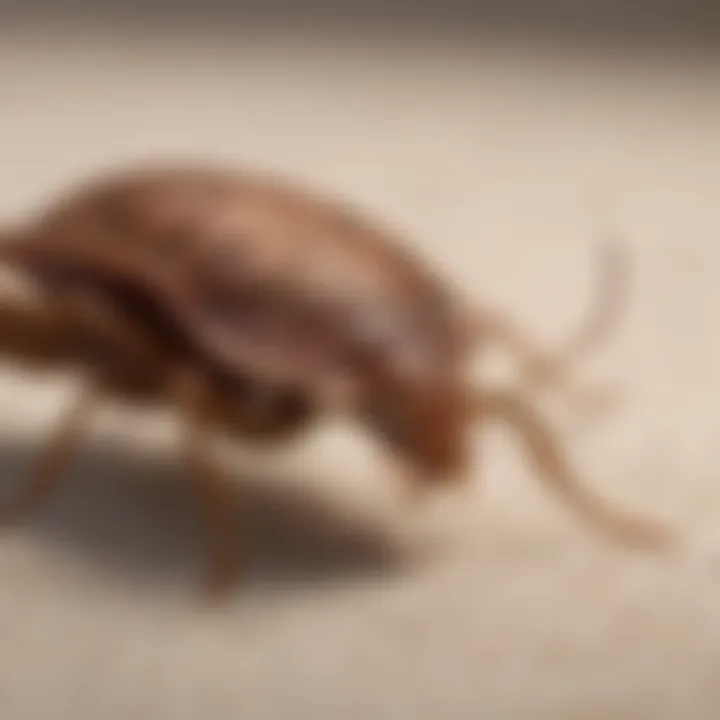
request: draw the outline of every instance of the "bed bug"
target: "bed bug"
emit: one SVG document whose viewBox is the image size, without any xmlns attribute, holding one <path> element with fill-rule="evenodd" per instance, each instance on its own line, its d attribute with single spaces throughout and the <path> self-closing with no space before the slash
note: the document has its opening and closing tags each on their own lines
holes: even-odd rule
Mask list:
<svg viewBox="0 0 720 720">
<path fill-rule="evenodd" d="M 303 434 L 320 418 L 338 412 L 366 427 L 401 466 L 409 487 L 422 490 L 466 482 L 470 475 L 471 433 L 478 425 L 502 420 L 517 432 L 531 460 L 549 486 L 598 527 L 623 538 L 658 544 L 669 537 L 665 528 L 612 507 L 578 482 L 554 436 L 527 396 L 534 387 L 566 388 L 571 362 L 608 335 L 613 315 L 613 292 L 606 291 L 576 341 L 556 355 L 542 353 L 503 314 L 470 308 L 445 278 L 416 256 L 395 234 L 340 201 L 266 174 L 224 168 L 170 164 L 130 168 L 92 177 L 0 233 L 0 262 L 32 282 L 33 298 L 0 303 L 0 351 L 25 360 L 78 370 L 86 385 L 50 441 L 34 475 L 3 513 L 7 521 L 23 519 L 60 485 L 99 399 L 124 398 L 168 404 L 179 411 L 186 434 L 183 450 L 199 493 L 201 514 L 208 532 L 208 572 L 202 588 L 213 595 L 231 586 L 243 567 L 233 542 L 234 524 L 227 484 L 213 463 L 210 446 L 214 432 L 229 432 L 241 438 L 274 444 Z M 519 360 L 522 384 L 509 390 L 472 386 L 469 365 L 477 351 L 494 343 L 507 348 Z M 606 276 L 618 265 L 608 261 Z"/>
</svg>

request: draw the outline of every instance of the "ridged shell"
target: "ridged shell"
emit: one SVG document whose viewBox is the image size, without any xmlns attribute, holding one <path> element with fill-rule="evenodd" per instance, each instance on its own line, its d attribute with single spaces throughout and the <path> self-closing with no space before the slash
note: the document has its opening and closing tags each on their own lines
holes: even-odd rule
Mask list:
<svg viewBox="0 0 720 720">
<path fill-rule="evenodd" d="M 50 275 L 86 282 L 110 295 L 131 290 L 150 300 L 156 318 L 225 370 L 277 382 L 305 385 L 371 373 L 442 373 L 462 347 L 464 327 L 459 305 L 448 288 L 391 235 L 369 223 L 338 202 L 318 198 L 266 176 L 212 169 L 174 167 L 161 169 L 140 169 L 95 179 L 50 206 L 31 230 L 23 251 L 31 266 Z"/>
</svg>

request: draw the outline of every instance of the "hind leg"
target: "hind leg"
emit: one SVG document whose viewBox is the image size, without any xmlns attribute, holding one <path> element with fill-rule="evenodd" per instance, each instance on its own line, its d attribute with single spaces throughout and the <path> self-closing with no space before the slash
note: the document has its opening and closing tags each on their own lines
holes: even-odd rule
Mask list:
<svg viewBox="0 0 720 720">
<path fill-rule="evenodd" d="M 477 410 L 479 422 L 498 421 L 504 422 L 517 433 L 531 464 L 548 487 L 561 497 L 577 512 L 599 529 L 612 536 L 639 545 L 659 548 L 672 538 L 667 529 L 648 520 L 632 517 L 611 506 L 608 502 L 582 485 L 571 468 L 559 444 L 546 425 L 535 413 L 532 408 L 515 393 L 502 391 L 479 391 L 477 397 Z"/>
<path fill-rule="evenodd" d="M 190 475 L 199 504 L 199 512 L 206 537 L 207 566 L 201 589 L 203 597 L 209 601 L 218 600 L 229 592 L 241 575 L 241 564 L 236 539 L 235 495 L 231 486 L 221 472 L 218 462 L 213 458 L 211 424 L 207 415 L 207 389 L 199 378 L 183 374 L 176 384 L 177 397 L 183 409 L 184 431 L 184 450 L 188 463 Z"/>
<path fill-rule="evenodd" d="M 58 421 L 54 431 L 42 452 L 38 462 L 27 481 L 19 493 L 0 509 L 0 524 L 8 525 L 20 522 L 41 508 L 69 477 L 70 465 L 74 460 L 87 430 L 89 421 L 96 404 L 97 397 L 94 389 L 85 389 Z"/>
<path fill-rule="evenodd" d="M 212 601 L 228 594 L 240 576 L 241 567 L 239 553 L 237 549 L 235 519 L 235 496 L 230 485 L 222 475 L 213 459 L 209 445 L 209 439 L 201 426 L 195 425 L 190 428 L 187 437 L 187 456 L 194 486 L 199 503 L 199 508 L 206 537 L 207 565 L 201 589 L 204 598 Z"/>
</svg>

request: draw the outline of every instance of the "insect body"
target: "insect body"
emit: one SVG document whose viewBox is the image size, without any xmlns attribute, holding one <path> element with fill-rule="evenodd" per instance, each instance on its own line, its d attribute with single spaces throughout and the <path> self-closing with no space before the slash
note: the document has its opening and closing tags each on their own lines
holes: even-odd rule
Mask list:
<svg viewBox="0 0 720 720">
<path fill-rule="evenodd" d="M 188 460 L 202 495 L 212 546 L 207 589 L 227 588 L 239 564 L 230 550 L 232 526 L 226 487 L 210 460 L 209 442 L 212 431 L 229 431 L 241 437 L 274 442 L 299 434 L 327 412 L 341 412 L 360 420 L 405 466 L 412 485 L 421 487 L 468 479 L 472 431 L 480 424 L 501 419 L 515 428 L 542 476 L 578 510 L 605 530 L 654 542 L 665 536 L 655 525 L 621 515 L 575 481 L 554 440 L 521 392 L 472 387 L 468 367 L 480 344 L 498 342 L 517 354 L 527 383 L 561 385 L 574 352 L 588 349 L 602 336 L 609 304 L 600 302 L 597 320 L 568 352 L 552 359 L 539 353 L 502 316 L 472 312 L 443 279 L 407 250 L 394 236 L 340 205 L 267 177 L 209 168 L 138 168 L 94 179 L 54 202 L 39 215 L 4 232 L 0 260 L 33 281 L 37 292 L 32 303 L 0 305 L 0 350 L 27 359 L 82 369 L 88 389 L 55 439 L 44 464 L 7 515 L 16 519 L 38 504 L 58 482 L 89 418 L 89 398 L 122 397 L 173 404 L 186 420 Z"/>
</svg>

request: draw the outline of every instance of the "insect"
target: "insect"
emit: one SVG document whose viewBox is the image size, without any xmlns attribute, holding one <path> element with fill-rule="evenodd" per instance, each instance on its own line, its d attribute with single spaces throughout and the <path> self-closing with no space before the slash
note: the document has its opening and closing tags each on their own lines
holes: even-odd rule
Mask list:
<svg viewBox="0 0 720 720">
<path fill-rule="evenodd" d="M 213 597 L 233 586 L 244 565 L 235 546 L 229 487 L 212 460 L 211 441 L 217 432 L 272 445 L 302 435 L 320 418 L 336 412 L 349 416 L 373 434 L 400 466 L 408 486 L 420 490 L 469 481 L 473 430 L 496 420 L 513 427 L 541 477 L 583 516 L 618 537 L 657 544 L 668 538 L 665 528 L 612 507 L 577 480 L 552 433 L 533 408 L 529 394 L 544 387 L 567 389 L 570 364 L 606 336 L 614 314 L 610 290 L 565 353 L 543 354 L 502 314 L 469 308 L 444 278 L 406 248 L 396 236 L 333 198 L 322 197 L 268 175 L 213 167 L 173 164 L 135 167 L 87 179 L 28 218 L 0 231 L 0 263 L 29 280 L 34 292 L 20 299 L 7 296 L 0 302 L 0 352 L 33 363 L 76 370 L 85 381 L 81 393 L 59 424 L 28 483 L 0 513 L 6 522 L 17 522 L 36 509 L 61 485 L 100 400 L 123 399 L 170 405 L 180 413 L 185 440 L 183 446 L 207 534 L 208 567 L 202 590 Z M 470 362 L 478 351 L 494 343 L 508 349 L 519 361 L 521 383 L 515 391 L 473 386 L 469 378 Z"/>
</svg>

